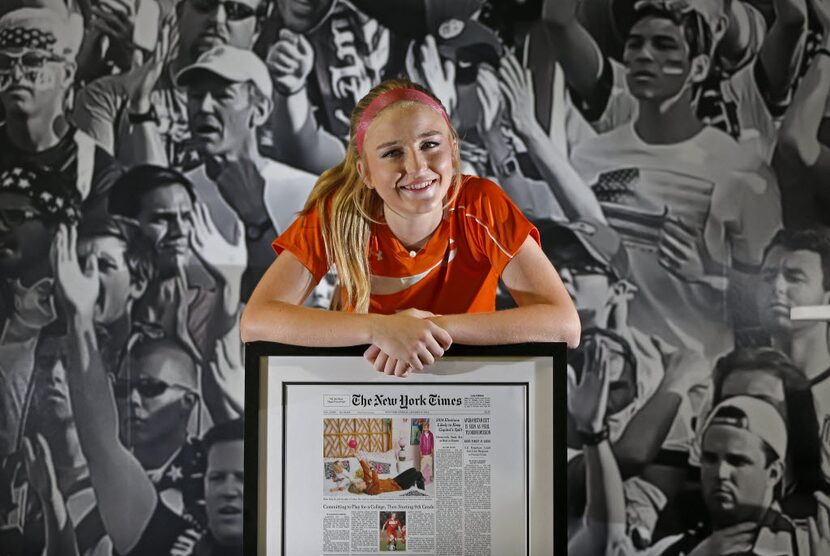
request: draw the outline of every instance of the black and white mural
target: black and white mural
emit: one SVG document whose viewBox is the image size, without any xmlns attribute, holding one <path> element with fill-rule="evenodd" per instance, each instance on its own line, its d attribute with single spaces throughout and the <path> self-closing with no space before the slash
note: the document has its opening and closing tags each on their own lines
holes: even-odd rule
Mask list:
<svg viewBox="0 0 830 556">
<path fill-rule="evenodd" d="M 2 0 L 0 21 L 0 555 L 241 554 L 243 367 L 238 325 L 241 308 L 274 256 L 270 243 L 293 221 L 320 173 L 342 160 L 350 112 L 358 100 L 383 79 L 407 75 L 439 96 L 460 133 L 463 171 L 496 180 L 539 229 L 545 248 L 581 312 L 584 337 L 569 366 L 568 492 L 570 547 L 572 554 L 830 554 L 830 377 L 827 322 L 790 320 L 791 306 L 830 304 L 830 111 L 830 0 Z M 327 276 L 306 304 L 328 309 L 337 277 Z M 606 428 L 609 443 L 587 433 Z"/>
</svg>

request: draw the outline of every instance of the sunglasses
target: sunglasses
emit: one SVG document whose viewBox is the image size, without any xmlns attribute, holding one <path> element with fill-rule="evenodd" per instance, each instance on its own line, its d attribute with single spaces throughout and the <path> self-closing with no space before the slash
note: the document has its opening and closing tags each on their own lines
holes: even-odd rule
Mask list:
<svg viewBox="0 0 830 556">
<path fill-rule="evenodd" d="M 12 72 L 15 66 L 20 67 L 21 71 L 26 72 L 36 71 L 44 68 L 47 63 L 63 61 L 62 58 L 46 51 L 32 50 L 27 50 L 17 54 L 13 54 L 6 52 L 0 52 L 0 74 L 7 74 Z"/>
<path fill-rule="evenodd" d="M 27 221 L 35 219 L 39 217 L 40 213 L 33 209 L 22 209 L 0 208 L 0 220 L 8 227 L 16 227 L 22 225 Z"/>
<path fill-rule="evenodd" d="M 233 21 L 238 21 L 259 15 L 261 10 L 253 8 L 246 4 L 232 0 L 189 0 L 192 6 L 201 13 L 209 13 L 217 9 L 221 5 L 223 6 L 228 20 Z"/>
<path fill-rule="evenodd" d="M 192 393 L 194 391 L 184 386 L 176 384 L 169 384 L 161 380 L 150 378 L 143 378 L 135 380 L 118 379 L 113 382 L 113 390 L 116 397 L 121 398 L 127 398 L 133 390 L 136 390 L 142 398 L 148 399 L 155 398 L 161 395 L 169 389 L 177 389 Z"/>
</svg>

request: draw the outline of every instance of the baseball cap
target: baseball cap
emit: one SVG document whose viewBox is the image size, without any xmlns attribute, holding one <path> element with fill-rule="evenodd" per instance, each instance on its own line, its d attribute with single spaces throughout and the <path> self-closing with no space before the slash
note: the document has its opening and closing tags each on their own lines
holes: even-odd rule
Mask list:
<svg viewBox="0 0 830 556">
<path fill-rule="evenodd" d="M 567 252 L 566 245 L 575 243 L 582 247 L 594 261 L 607 268 L 618 279 L 627 279 L 629 272 L 629 264 L 627 252 L 617 232 L 606 224 L 591 220 L 557 221 L 549 220 L 544 222 L 536 222 L 542 241 L 543 249 L 555 263 L 569 262 Z"/>
<path fill-rule="evenodd" d="M 45 7 L 24 7 L 9 12 L 0 19 L 0 50 L 19 49 L 34 49 L 48 51 L 59 57 L 67 59 L 74 59 L 79 51 L 83 34 L 83 22 L 78 14 L 62 13 L 54 9 Z"/>
<path fill-rule="evenodd" d="M 503 46 L 496 33 L 475 19 L 475 15 L 484 5 L 484 0 L 457 0 L 450 2 L 443 0 L 427 0 L 425 4 L 428 33 L 435 37 L 439 52 L 443 58 L 474 65 L 485 62 L 497 68 L 503 52 Z"/>
<path fill-rule="evenodd" d="M 787 428 L 784 418 L 775 406 L 763 399 L 742 395 L 729 398 L 721 402 L 711 411 L 701 431 L 701 441 L 706 431 L 712 426 L 716 425 L 733 427 L 746 430 L 756 435 L 767 443 L 781 460 L 786 457 L 788 439 Z M 729 411 L 728 408 L 732 408 L 737 411 Z"/>
<path fill-rule="evenodd" d="M 273 85 L 266 65 L 258 56 L 251 51 L 222 44 L 200 55 L 196 62 L 184 68 L 177 73 L 176 78 L 177 85 L 185 87 L 195 79 L 201 71 L 208 71 L 234 83 L 252 82 L 263 95 L 268 99 L 272 98 Z"/>
</svg>

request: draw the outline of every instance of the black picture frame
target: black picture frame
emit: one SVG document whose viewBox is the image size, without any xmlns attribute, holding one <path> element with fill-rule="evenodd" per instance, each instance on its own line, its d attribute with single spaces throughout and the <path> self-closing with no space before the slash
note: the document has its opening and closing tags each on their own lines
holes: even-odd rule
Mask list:
<svg viewBox="0 0 830 556">
<path fill-rule="evenodd" d="M 245 461 L 244 498 L 244 554 L 265 554 L 264 547 L 259 546 L 262 533 L 260 526 L 266 500 L 261 483 L 261 448 L 266 442 L 262 425 L 264 421 L 266 394 L 260 386 L 263 381 L 262 373 L 267 372 L 269 357 L 301 357 L 362 358 L 366 346 L 335 348 L 310 348 L 277 343 L 255 342 L 245 345 L 245 440 L 244 457 Z M 553 422 L 550 426 L 552 433 L 550 440 L 553 450 L 552 474 L 555 487 L 553 491 L 553 513 L 563 519 L 560 526 L 554 527 L 553 544 L 557 552 L 567 550 L 567 445 L 567 381 L 566 376 L 567 348 L 565 343 L 525 343 L 521 344 L 490 346 L 473 346 L 454 344 L 443 356 L 447 359 L 465 358 L 495 360 L 500 359 L 551 358 L 553 373 L 551 399 L 553 406 Z M 530 550 L 530 534 L 528 534 L 528 554 L 535 556 Z M 281 522 L 284 522 L 285 509 L 281 507 Z M 279 554 L 285 554 L 284 539 Z M 528 485 L 528 493 L 532 492 L 532 486 Z M 284 495 L 280 506 L 285 504 Z"/>
</svg>

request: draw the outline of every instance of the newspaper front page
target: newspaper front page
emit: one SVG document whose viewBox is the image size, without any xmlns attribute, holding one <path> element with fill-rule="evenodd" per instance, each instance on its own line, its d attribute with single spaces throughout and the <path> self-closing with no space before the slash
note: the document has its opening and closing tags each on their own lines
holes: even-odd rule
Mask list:
<svg viewBox="0 0 830 556">
<path fill-rule="evenodd" d="M 527 384 L 402 384 L 396 385 L 325 383 L 285 385 L 284 455 L 285 459 L 283 532 L 284 554 L 360 555 L 393 552 L 441 556 L 527 554 L 528 524 Z"/>
</svg>

